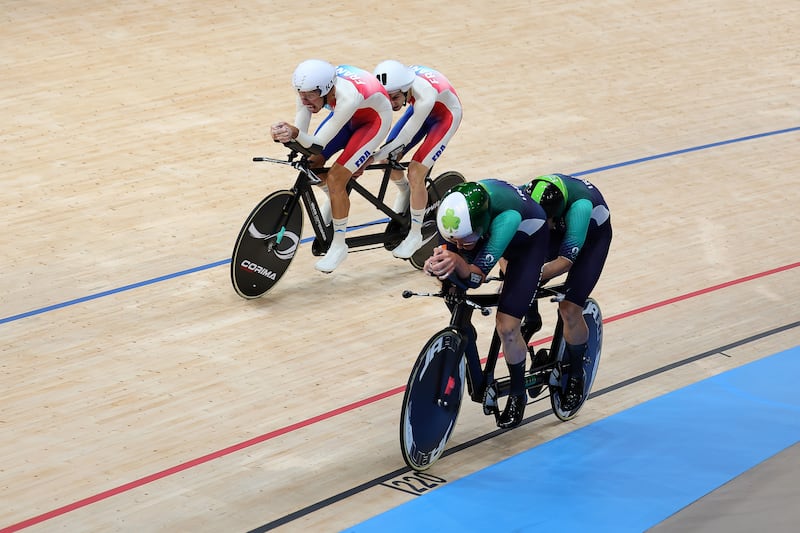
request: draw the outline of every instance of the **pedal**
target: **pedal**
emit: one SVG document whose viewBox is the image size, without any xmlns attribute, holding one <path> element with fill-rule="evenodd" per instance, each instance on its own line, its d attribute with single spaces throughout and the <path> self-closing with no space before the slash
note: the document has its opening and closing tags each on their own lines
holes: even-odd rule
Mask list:
<svg viewBox="0 0 800 533">
<path fill-rule="evenodd" d="M 324 256 L 329 246 L 322 243 L 316 236 L 312 242 L 311 251 L 312 249 L 312 255 L 317 256 Z"/>
<path fill-rule="evenodd" d="M 489 415 L 494 414 L 495 416 L 499 415 L 499 410 L 497 401 L 498 393 L 495 382 L 488 386 L 484 394 L 483 401 L 483 411 L 485 415 Z"/>
<path fill-rule="evenodd" d="M 551 372 L 549 380 L 549 385 L 553 387 L 562 387 L 562 373 L 560 364 L 556 364 Z"/>
<path fill-rule="evenodd" d="M 531 365 L 530 372 L 547 365 L 551 362 L 549 350 L 544 348 L 539 349 L 534 354 L 532 348 L 529 347 L 529 354 L 531 358 Z"/>
<path fill-rule="evenodd" d="M 534 384 L 536 380 L 536 374 L 542 367 L 546 367 L 550 362 L 549 350 L 543 348 L 538 350 L 535 354 L 531 353 L 531 367 L 527 376 L 526 377 L 526 384 L 527 386 L 529 379 L 533 381 L 529 387 L 526 386 L 527 392 L 529 397 L 532 399 L 536 398 L 542 391 L 545 385 L 542 381 L 538 386 Z"/>
</svg>

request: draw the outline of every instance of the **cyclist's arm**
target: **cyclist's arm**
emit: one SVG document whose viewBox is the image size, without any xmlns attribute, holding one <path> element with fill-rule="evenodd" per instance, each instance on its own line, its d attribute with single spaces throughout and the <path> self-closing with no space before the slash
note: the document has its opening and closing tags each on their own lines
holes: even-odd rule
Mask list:
<svg viewBox="0 0 800 533">
<path fill-rule="evenodd" d="M 549 280 L 569 271 L 573 263 L 567 258 L 560 256 L 555 259 L 546 263 L 543 267 L 541 276 L 542 280 Z"/>
<path fill-rule="evenodd" d="M 299 132 L 307 132 L 310 125 L 311 118 L 312 114 L 310 110 L 303 105 L 302 101 L 298 95 L 296 102 L 296 110 L 295 121 L 294 125 L 298 128 Z"/>
<path fill-rule="evenodd" d="M 567 229 L 559 250 L 559 257 L 545 264 L 542 273 L 542 279 L 551 279 L 569 271 L 585 242 L 591 217 L 593 206 L 591 201 L 587 199 L 581 199 L 572 204 L 565 215 L 565 220 Z"/>
<path fill-rule="evenodd" d="M 435 248 L 431 257 L 427 259 L 423 267 L 423 271 L 444 281 L 449 279 L 455 283 L 465 285 L 469 288 L 474 288 L 480 285 L 485 279 L 484 273 L 475 265 L 470 263 L 460 252 L 456 250 L 452 244 L 444 244 Z"/>
<path fill-rule="evenodd" d="M 407 146 L 415 135 L 419 132 L 425 121 L 429 116 L 436 102 L 439 92 L 427 82 L 418 77 L 414 82 L 413 87 L 414 96 L 413 113 L 401 130 L 392 141 L 388 143 L 381 148 L 381 154 L 388 154 L 398 147 Z"/>
<path fill-rule="evenodd" d="M 357 89 L 351 83 L 338 83 L 336 86 L 336 104 L 333 113 L 327 117 L 316 133 L 312 135 L 304 131 L 300 131 L 296 139 L 302 146 L 308 148 L 315 144 L 325 147 L 347 123 L 353 116 L 363 99 Z"/>
<path fill-rule="evenodd" d="M 475 258 L 474 263 L 486 277 L 502 256 L 514 237 L 519 227 L 522 220 L 522 216 L 517 210 L 509 209 L 494 217 L 491 222 L 490 229 L 490 236 L 483 248 Z"/>
<path fill-rule="evenodd" d="M 454 274 L 465 283 L 466 286 L 470 288 L 475 288 L 481 285 L 486 280 L 486 275 L 477 265 L 469 263 L 458 254 L 454 260 L 455 265 Z"/>
</svg>

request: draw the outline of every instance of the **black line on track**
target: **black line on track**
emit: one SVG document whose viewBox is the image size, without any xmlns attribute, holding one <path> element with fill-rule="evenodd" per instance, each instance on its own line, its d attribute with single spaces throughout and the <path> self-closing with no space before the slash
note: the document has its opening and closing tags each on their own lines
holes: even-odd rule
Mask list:
<svg viewBox="0 0 800 533">
<path fill-rule="evenodd" d="M 591 393 L 588 399 L 595 398 L 616 391 L 625 387 L 706 358 L 719 354 L 725 355 L 725 351 L 769 337 L 800 326 L 800 321 L 788 324 L 771 329 L 675 362 L 644 373 Z M 286 515 L 249 531 L 248 533 L 263 533 L 287 524 L 340 501 L 374 487 L 403 474 L 412 472 L 411 468 L 405 467 L 383 475 L 352 488 Z M 511 430 L 505 429 L 497 429 L 453 447 L 444 452 L 441 458 L 446 457 L 472 447 Z M 523 419 L 522 426 L 546 417 L 552 414 L 550 408 Z"/>
</svg>

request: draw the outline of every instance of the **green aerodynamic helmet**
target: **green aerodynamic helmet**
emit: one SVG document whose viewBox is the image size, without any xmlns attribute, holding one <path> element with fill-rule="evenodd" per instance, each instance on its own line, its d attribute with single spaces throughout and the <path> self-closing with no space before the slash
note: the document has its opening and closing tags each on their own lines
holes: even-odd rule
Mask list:
<svg viewBox="0 0 800 533">
<path fill-rule="evenodd" d="M 476 241 L 488 231 L 490 222 L 489 207 L 489 195 L 483 186 L 474 182 L 465 182 L 453 186 L 442 199 L 437 212 L 437 224 L 439 232 L 446 240 L 451 241 L 455 239 Z"/>
<path fill-rule="evenodd" d="M 532 199 L 541 205 L 545 212 L 548 218 L 554 218 L 562 215 L 566 207 L 567 197 L 567 191 L 565 183 L 560 176 L 553 174 L 536 177 L 530 182 L 525 189 Z"/>
</svg>

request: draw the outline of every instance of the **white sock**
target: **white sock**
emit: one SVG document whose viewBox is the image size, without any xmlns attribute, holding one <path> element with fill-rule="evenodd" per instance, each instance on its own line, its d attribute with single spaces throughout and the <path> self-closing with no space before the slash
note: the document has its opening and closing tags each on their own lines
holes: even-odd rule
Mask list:
<svg viewBox="0 0 800 533">
<path fill-rule="evenodd" d="M 322 184 L 318 186 L 325 194 L 325 196 L 319 199 L 318 202 L 320 209 L 320 214 L 324 223 L 326 224 L 330 223 L 332 218 L 330 202 L 328 186 L 326 184 Z"/>
<path fill-rule="evenodd" d="M 392 183 L 401 191 L 408 191 L 410 187 L 408 180 L 405 176 L 399 180 L 393 180 Z"/>
<path fill-rule="evenodd" d="M 414 233 L 421 234 L 421 229 L 424 219 L 425 209 L 420 209 L 410 208 L 411 224 L 410 228 L 409 233 Z"/>
<path fill-rule="evenodd" d="M 340 219 L 332 219 L 334 232 L 333 235 L 332 246 L 344 246 L 347 244 L 345 242 L 348 219 L 347 217 Z"/>
<path fill-rule="evenodd" d="M 406 176 L 401 179 L 393 182 L 398 189 L 398 193 L 394 201 L 393 210 L 397 213 L 403 213 L 408 206 L 410 194 L 410 186 Z"/>
</svg>

